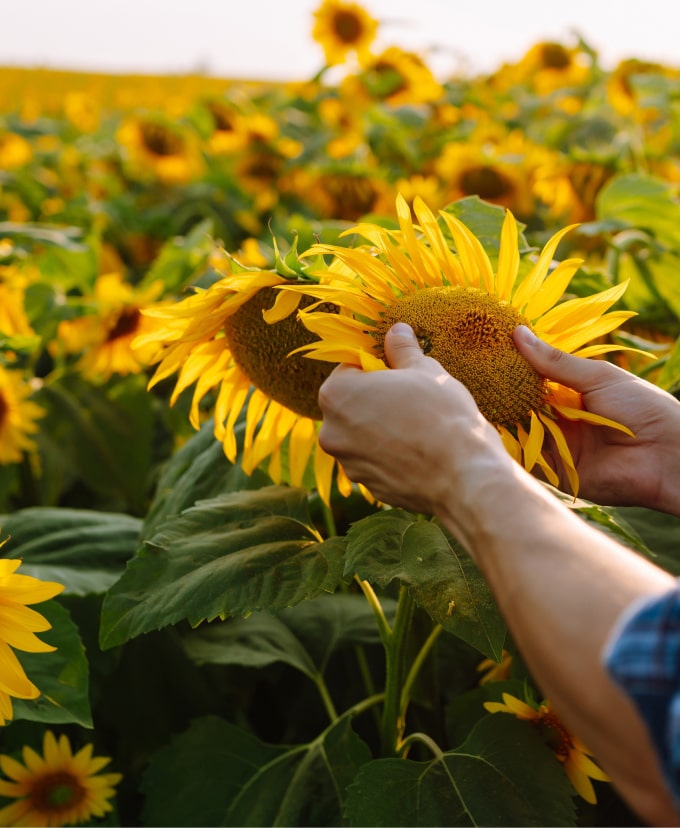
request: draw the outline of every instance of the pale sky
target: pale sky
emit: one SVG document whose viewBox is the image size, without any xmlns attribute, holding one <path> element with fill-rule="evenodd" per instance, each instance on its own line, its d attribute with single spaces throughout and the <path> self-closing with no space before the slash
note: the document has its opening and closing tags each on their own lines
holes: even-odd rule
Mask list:
<svg viewBox="0 0 680 828">
<path fill-rule="evenodd" d="M 300 80 L 310 77 L 323 65 L 322 49 L 310 37 L 313 15 L 321 0 L 4 0 L 0 46 L 0 65 L 36 66 L 121 72 L 178 73 L 200 70 L 216 76 Z M 606 69 L 625 57 L 636 57 L 680 67 L 680 32 L 677 23 L 677 0 L 621 0 L 611 3 L 600 0 L 419 0 L 365 0 L 359 3 L 380 21 L 379 46 L 396 45 L 423 53 L 430 67 L 441 77 L 452 71 L 488 72 L 505 62 L 518 60 L 535 41 L 550 39 L 569 45 L 575 29 L 597 50 Z"/>
</svg>

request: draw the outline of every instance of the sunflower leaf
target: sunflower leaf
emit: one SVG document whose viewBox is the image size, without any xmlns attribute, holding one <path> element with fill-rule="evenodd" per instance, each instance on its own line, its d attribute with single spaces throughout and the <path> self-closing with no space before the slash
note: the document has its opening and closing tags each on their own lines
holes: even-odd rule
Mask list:
<svg viewBox="0 0 680 828">
<path fill-rule="evenodd" d="M 9 535 L 9 541 L 2 551 L 6 557 L 23 559 L 22 573 L 44 580 L 57 582 L 64 585 L 68 594 L 84 595 L 104 592 L 119 579 L 127 562 L 137 550 L 141 520 L 124 514 L 74 509 L 63 507 L 30 507 L 0 518 L 3 536 Z"/>
<path fill-rule="evenodd" d="M 143 780 L 142 789 L 146 796 L 144 810 L 145 824 L 186 826 L 201 825 L 336 825 L 341 823 L 346 788 L 360 766 L 371 758 L 369 749 L 351 728 L 351 718 L 346 714 L 310 743 L 288 748 L 265 744 L 252 735 L 216 717 L 208 717 L 196 721 L 169 745 L 153 757 Z"/>
<path fill-rule="evenodd" d="M 575 826 L 575 812 L 569 783 L 561 766 L 534 728 L 509 716 L 485 716 L 475 727 L 463 745 L 428 762 L 419 762 L 400 759 L 380 759 L 364 764 L 349 787 L 345 813 L 351 826 L 453 826 L 459 825 L 508 826 Z"/>
<path fill-rule="evenodd" d="M 14 720 L 24 719 L 53 724 L 73 723 L 89 728 L 93 727 L 89 698 L 89 681 L 88 664 L 78 630 L 67 610 L 56 601 L 52 600 L 38 605 L 37 610 L 52 624 L 51 629 L 40 633 L 40 639 L 55 647 L 56 651 L 41 653 L 20 653 L 20 660 L 29 678 L 42 692 L 36 700 L 13 699 Z"/>
<path fill-rule="evenodd" d="M 259 490 L 230 493 L 197 503 L 163 525 L 162 529 L 146 541 L 117 584 L 108 592 L 103 605 L 100 641 L 103 648 L 114 646 L 141 634 L 185 620 L 195 627 L 202 621 L 247 614 L 262 609 L 277 610 L 316 596 L 323 591 L 333 591 L 342 578 L 342 545 L 338 539 L 320 542 L 307 516 L 307 492 L 282 486 L 271 486 Z"/>
<path fill-rule="evenodd" d="M 484 654 L 499 661 L 501 657 L 506 634 L 506 629 L 490 589 L 470 558 L 454 540 L 446 534 L 440 525 L 399 509 L 375 513 L 353 525 L 347 536 L 345 576 L 356 573 L 363 579 L 382 587 L 396 579 L 409 586 L 415 601 L 426 610 L 434 621 Z"/>
</svg>

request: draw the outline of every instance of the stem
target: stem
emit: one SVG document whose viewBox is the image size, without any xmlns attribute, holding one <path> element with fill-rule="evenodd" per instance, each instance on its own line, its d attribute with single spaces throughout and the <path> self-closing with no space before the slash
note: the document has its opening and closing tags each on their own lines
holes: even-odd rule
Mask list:
<svg viewBox="0 0 680 828">
<path fill-rule="evenodd" d="M 328 537 L 333 537 L 337 536 L 337 528 L 333 512 L 329 505 L 322 501 L 322 513 L 327 534 Z"/>
<path fill-rule="evenodd" d="M 394 625 L 386 651 L 385 701 L 381 726 L 383 756 L 395 756 L 405 727 L 400 704 L 404 672 L 405 652 L 408 634 L 410 630 L 415 605 L 407 586 L 402 585 L 400 589 Z"/>
<path fill-rule="evenodd" d="M 413 685 L 427 657 L 431 651 L 437 639 L 443 630 L 441 625 L 437 624 L 432 630 L 412 663 L 403 685 L 400 700 L 400 711 L 401 719 L 405 718 L 407 708 L 410 700 L 410 696 Z"/>
<path fill-rule="evenodd" d="M 407 754 L 414 743 L 421 743 L 427 747 L 437 759 L 441 759 L 443 752 L 434 740 L 426 734 L 421 732 L 414 732 L 404 739 L 399 748 L 399 754 L 402 758 L 406 758 Z"/>
<path fill-rule="evenodd" d="M 375 592 L 369 583 L 355 575 L 355 579 L 365 596 L 373 612 L 377 622 L 381 641 L 386 651 L 389 650 L 392 635 L 392 631 L 386 618 L 381 604 Z"/>
<path fill-rule="evenodd" d="M 337 711 L 331 697 L 327 686 L 321 672 L 314 677 L 314 682 L 319 692 L 325 709 L 332 723 L 336 721 L 338 717 Z"/>
</svg>

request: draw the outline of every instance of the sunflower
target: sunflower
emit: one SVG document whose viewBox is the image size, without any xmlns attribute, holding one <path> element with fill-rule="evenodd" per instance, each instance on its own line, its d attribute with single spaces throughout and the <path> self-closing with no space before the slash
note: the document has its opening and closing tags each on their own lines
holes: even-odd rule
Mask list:
<svg viewBox="0 0 680 828">
<path fill-rule="evenodd" d="M 0 725 L 13 718 L 12 697 L 23 699 L 34 699 L 40 695 L 40 691 L 28 678 L 12 648 L 27 652 L 52 652 L 55 648 L 40 640 L 34 633 L 49 630 L 51 626 L 42 615 L 28 606 L 51 599 L 63 590 L 63 585 L 53 582 L 42 581 L 31 576 L 16 574 L 22 560 L 2 558 L 0 562 Z M 7 540 L 0 542 L 1 547 Z"/>
<path fill-rule="evenodd" d="M 0 780 L 0 796 L 16 800 L 0 810 L 0 824 L 7 826 L 59 826 L 81 824 L 103 816 L 114 809 L 110 801 L 115 794 L 114 788 L 123 777 L 118 773 L 99 773 L 111 760 L 107 757 L 93 756 L 93 744 L 87 744 L 74 754 L 67 736 L 62 734 L 58 740 L 51 731 L 45 731 L 43 743 L 43 757 L 29 746 L 23 746 L 23 764 L 8 755 L 0 755 L 0 768 L 9 780 Z"/>
<path fill-rule="evenodd" d="M 503 649 L 502 654 L 501 662 L 498 662 L 493 659 L 489 658 L 484 659 L 477 665 L 476 669 L 481 675 L 478 684 L 483 685 L 488 683 L 507 680 L 510 676 L 513 661 L 513 657 L 507 650 Z"/>
<path fill-rule="evenodd" d="M 327 65 L 335 65 L 343 63 L 349 53 L 354 52 L 362 59 L 367 53 L 377 31 L 378 22 L 358 4 L 341 0 L 324 0 L 314 14 L 315 21 L 312 32 L 313 39 L 321 45 L 325 54 Z"/>
<path fill-rule="evenodd" d="M 621 348 L 610 344 L 585 344 L 612 331 L 635 313 L 607 310 L 625 293 L 625 282 L 589 297 L 576 298 L 557 304 L 580 265 L 581 259 L 567 259 L 549 272 L 555 249 L 571 227 L 564 228 L 549 240 L 530 269 L 520 268 L 517 225 L 511 212 L 505 211 L 496 270 L 479 240 L 452 212 L 439 212 L 456 245 L 453 253 L 441 226 L 423 200 L 415 198 L 413 208 L 420 226 L 413 225 L 411 211 L 401 194 L 397 198 L 398 231 L 364 222 L 344 232 L 357 234 L 371 242 L 355 249 L 317 243 L 303 255 L 333 254 L 351 274 L 343 280 L 339 273 L 333 283 L 286 288 L 338 306 L 338 314 L 318 313 L 310 306 L 300 312 L 301 321 L 320 340 L 300 348 L 308 357 L 375 370 L 385 368 L 383 344 L 386 331 L 397 321 L 411 324 L 425 353 L 440 361 L 447 371 L 467 386 L 487 420 L 496 427 L 509 453 L 530 471 L 537 464 L 550 482 L 557 486 L 558 476 L 542 454 L 546 437 L 552 438 L 574 496 L 578 491 L 578 473 L 560 426 L 560 417 L 613 427 L 632 435 L 623 425 L 585 411 L 579 393 L 542 377 L 518 354 L 511 337 L 516 326 L 528 325 L 539 338 L 567 352 L 587 358 Z"/>
<path fill-rule="evenodd" d="M 484 702 L 484 708 L 491 713 L 501 712 L 513 714 L 520 719 L 528 721 L 541 730 L 557 759 L 561 762 L 570 781 L 577 793 L 590 804 L 595 804 L 597 800 L 591 780 L 610 781 L 608 776 L 591 758 L 592 754 L 579 739 L 568 732 L 547 701 L 535 707 L 507 693 L 502 693 L 503 702 Z"/>
<path fill-rule="evenodd" d="M 56 342 L 52 344 L 51 350 L 56 353 L 60 348 L 69 354 L 81 354 L 77 367 L 86 378 L 105 381 L 115 374 L 124 375 L 140 373 L 146 365 L 143 355 L 132 350 L 131 343 L 139 335 L 150 331 L 155 327 L 153 319 L 142 315 L 141 310 L 153 302 L 163 289 L 162 281 L 157 281 L 142 290 L 136 290 L 117 273 L 110 273 L 99 276 L 95 284 L 92 300 L 96 313 L 60 322 Z"/>
<path fill-rule="evenodd" d="M 346 98 L 369 106 L 377 100 L 395 106 L 413 105 L 436 102 L 443 98 L 444 90 L 418 54 L 406 51 L 392 45 L 379 54 L 365 61 L 362 71 L 355 75 L 349 75 L 341 82 L 341 91 Z"/>
<path fill-rule="evenodd" d="M 226 274 L 207 289 L 200 290 L 176 304 L 143 311 L 162 324 L 155 332 L 138 338 L 134 347 L 156 349 L 149 362 L 158 366 L 149 384 L 149 388 L 174 374 L 179 374 L 170 402 L 174 404 L 182 391 L 195 384 L 189 419 L 196 429 L 201 421 L 200 403 L 208 392 L 216 390 L 214 410 L 214 433 L 229 460 L 235 463 L 238 451 L 234 428 L 241 411 L 247 408 L 241 464 L 247 475 L 269 458 L 268 473 L 276 483 L 282 480 L 286 471 L 291 485 L 302 485 L 308 464 L 312 461 L 316 486 L 323 500 L 328 503 L 335 461 L 319 447 L 317 437 L 321 416 L 317 400 L 318 389 L 334 366 L 287 355 L 297 347 L 316 339 L 294 316 L 300 297 L 276 294 L 275 287 L 291 281 L 272 271 L 246 267 L 224 252 L 221 269 Z M 339 484 L 343 492 L 348 493 L 351 484 L 339 471 Z M 282 458 L 284 443 L 287 450 L 287 468 Z"/>
<path fill-rule="evenodd" d="M 132 175 L 145 180 L 154 178 L 166 184 L 182 184 L 200 176 L 203 166 L 196 139 L 189 133 L 181 130 L 174 125 L 157 118 L 143 117 L 130 118 L 122 123 L 116 134 L 116 138 L 123 151 L 124 159 Z"/>
<path fill-rule="evenodd" d="M 34 390 L 20 372 L 5 369 L 0 365 L 0 465 L 20 463 L 25 451 L 34 451 L 38 447 L 30 436 L 38 431 L 36 420 L 45 415 L 44 409 L 29 399 Z"/>
</svg>

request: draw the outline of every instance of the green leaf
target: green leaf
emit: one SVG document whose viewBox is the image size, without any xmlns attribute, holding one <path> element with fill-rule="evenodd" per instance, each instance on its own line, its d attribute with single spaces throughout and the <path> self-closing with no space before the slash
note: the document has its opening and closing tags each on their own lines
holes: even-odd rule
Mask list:
<svg viewBox="0 0 680 828">
<path fill-rule="evenodd" d="M 121 379 L 108 388 L 94 385 L 77 376 L 66 377 L 58 384 L 44 385 L 36 400 L 47 408 L 48 413 L 41 427 L 49 431 L 49 435 L 75 468 L 73 472 L 79 476 L 96 492 L 123 500 L 128 508 L 136 513 L 143 513 L 145 507 L 153 439 L 152 397 L 145 391 L 145 379 L 140 376 Z"/>
<path fill-rule="evenodd" d="M 315 677 L 318 672 L 314 663 L 300 641 L 279 617 L 266 612 L 259 612 L 244 618 L 234 618 L 201 626 L 184 636 L 183 645 L 188 656 L 197 663 L 228 664 L 259 668 L 278 662 L 286 663 L 311 678 Z"/>
<path fill-rule="evenodd" d="M 680 535 L 680 519 L 676 516 L 641 507 L 617 507 L 614 511 L 629 525 L 638 533 L 645 545 L 646 554 L 653 562 L 675 575 L 680 577 L 680 551 L 678 547 L 678 539 Z"/>
<path fill-rule="evenodd" d="M 576 824 L 570 785 L 562 767 L 531 725 L 508 716 L 487 716 L 477 724 L 463 745 L 428 762 L 417 762 L 400 759 L 381 759 L 365 764 L 348 790 L 346 813 L 350 826 L 566 826 Z"/>
<path fill-rule="evenodd" d="M 676 393 L 680 388 L 680 337 L 678 337 L 675 342 L 655 381 L 658 386 L 672 393 Z"/>
<path fill-rule="evenodd" d="M 262 609 L 279 609 L 334 589 L 341 580 L 341 544 L 335 539 L 322 543 L 308 522 L 306 492 L 281 486 L 271 486 L 263 489 L 222 495 L 185 510 L 145 543 L 120 580 L 109 592 L 104 600 L 100 641 L 103 648 L 111 647 L 143 633 L 185 620 L 194 626 L 204 620 L 250 613 Z"/>
<path fill-rule="evenodd" d="M 174 237 L 165 243 L 141 282 L 139 287 L 145 287 L 158 280 L 163 282 L 166 294 L 178 291 L 203 272 L 207 266 L 209 256 L 215 248 L 215 244 L 211 237 L 214 231 L 214 222 L 210 219 L 205 219 L 192 228 L 185 236 Z"/>
<path fill-rule="evenodd" d="M 193 722 L 189 729 L 153 757 L 143 779 L 142 790 L 145 795 L 144 824 L 151 826 L 237 825 L 242 826 L 340 825 L 345 789 L 360 766 L 370 758 L 370 751 L 352 729 L 350 717 L 345 715 L 310 744 L 285 748 L 264 744 L 255 737 L 213 716 Z"/>
<path fill-rule="evenodd" d="M 129 515 L 67 508 L 31 507 L 0 517 L 2 533 L 11 537 L 2 550 L 6 557 L 23 559 L 22 573 L 44 580 L 55 581 L 64 585 L 67 593 L 78 595 L 104 592 L 119 579 L 127 562 L 137 550 L 141 521 Z"/>
<path fill-rule="evenodd" d="M 332 655 L 344 646 L 355 644 L 378 644 L 380 639 L 373 612 L 362 595 L 335 593 L 324 594 L 274 614 L 263 611 L 244 618 L 235 618 L 200 626 L 183 636 L 183 646 L 190 658 L 197 663 L 228 664 L 259 668 L 278 662 L 285 663 L 313 679 L 323 673 Z M 381 602 L 388 618 L 393 614 L 396 603 L 389 598 Z"/>
<path fill-rule="evenodd" d="M 416 602 L 425 609 L 434 621 L 484 654 L 497 660 L 501 658 L 506 629 L 490 589 L 468 555 L 437 523 L 423 520 L 398 508 L 376 513 L 354 524 L 348 533 L 345 575 L 356 573 L 362 578 L 383 587 L 395 579 L 408 586 Z"/>
<path fill-rule="evenodd" d="M 497 258 L 499 253 L 501 233 L 506 211 L 501 207 L 482 200 L 477 196 L 468 196 L 452 203 L 445 208 L 445 212 L 450 213 L 460 220 L 480 241 L 488 255 L 492 258 Z M 520 249 L 529 247 L 521 231 L 525 226 L 518 222 Z M 448 229 L 442 226 L 445 235 L 449 237 Z"/>
<path fill-rule="evenodd" d="M 632 228 L 643 228 L 650 231 L 660 242 L 677 251 L 680 243 L 678 228 L 680 224 L 680 205 L 674 196 L 674 191 L 670 184 L 655 177 L 639 173 L 616 175 L 600 190 L 596 203 L 597 218 L 601 220 L 619 221 Z"/>
<path fill-rule="evenodd" d="M 213 435 L 213 420 L 210 420 L 175 453 L 165 466 L 158 481 L 154 497 L 145 519 L 142 534 L 143 539 L 148 539 L 171 518 L 202 500 L 226 493 L 258 488 L 271 482 L 264 474 L 256 470 L 251 477 L 246 474 L 239 464 L 231 464 L 225 456 L 221 443 Z M 241 438 L 245 427 L 242 421 L 235 428 L 237 440 Z"/>
<path fill-rule="evenodd" d="M 87 728 L 93 727 L 89 701 L 89 677 L 88 664 L 78 630 L 67 611 L 57 601 L 53 600 L 36 606 L 36 610 L 48 620 L 53 627 L 49 630 L 39 634 L 40 639 L 57 648 L 54 652 L 40 653 L 18 653 L 20 660 L 29 678 L 41 690 L 41 696 L 34 700 L 13 700 L 14 720 L 23 719 L 53 724 L 74 723 Z"/>
</svg>

